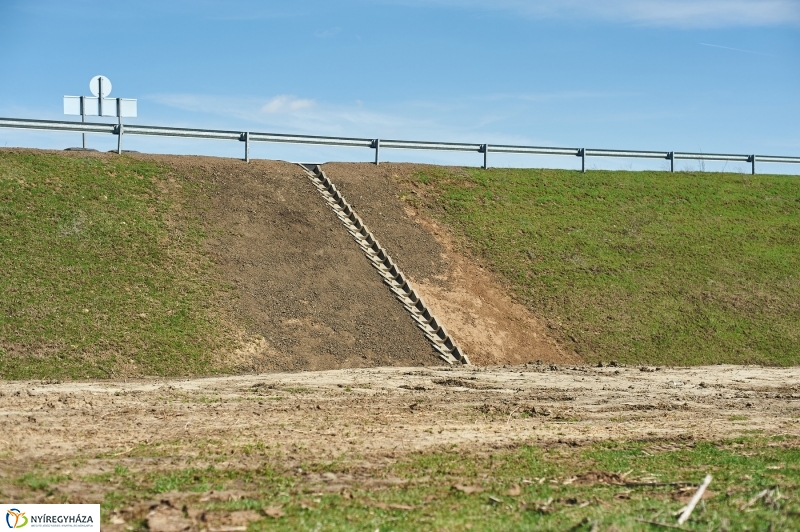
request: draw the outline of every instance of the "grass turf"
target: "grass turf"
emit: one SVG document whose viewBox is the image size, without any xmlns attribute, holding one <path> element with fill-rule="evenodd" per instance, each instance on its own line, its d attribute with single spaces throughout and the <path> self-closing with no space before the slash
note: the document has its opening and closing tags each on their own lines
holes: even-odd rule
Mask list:
<svg viewBox="0 0 800 532">
<path fill-rule="evenodd" d="M 748 436 L 719 442 L 672 441 L 600 443 L 579 447 L 561 444 L 546 448 L 526 446 L 489 455 L 466 456 L 456 451 L 417 454 L 386 466 L 369 469 L 370 478 L 389 478 L 388 487 L 361 488 L 356 481 L 333 492 L 308 480 L 310 474 L 326 475 L 336 485 L 347 474 L 358 475 L 360 461 L 355 456 L 325 463 L 307 463 L 282 471 L 286 458 L 280 450 L 260 445 L 229 449 L 220 442 L 196 442 L 197 457 L 187 459 L 190 467 L 174 470 L 134 471 L 126 466 L 136 460 L 169 458 L 172 448 L 141 445 L 116 465 L 103 462 L 107 472 L 80 477 L 68 472 L 55 475 L 33 470 L 12 479 L 15 492 L 27 500 L 43 495 L 55 502 L 69 499 L 65 494 L 80 485 L 85 493 L 103 493 L 102 512 L 105 523 L 113 513 L 125 515 L 127 530 L 146 530 L 147 501 L 171 500 L 187 515 L 207 513 L 206 519 L 233 511 L 252 510 L 261 513 L 247 530 L 379 530 L 383 531 L 428 530 L 476 531 L 513 530 L 658 530 L 662 528 L 642 521 L 676 525 L 675 513 L 687 502 L 706 474 L 714 475 L 709 490 L 684 527 L 688 530 L 792 530 L 800 527 L 800 505 L 796 496 L 800 481 L 800 452 L 796 438 Z M 234 500 L 218 501 L 200 496 L 211 491 L 241 494 Z"/>
<path fill-rule="evenodd" d="M 563 342 L 589 361 L 615 360 L 626 363 L 685 365 L 722 363 L 792 365 L 800 360 L 800 178 L 787 176 L 696 173 L 635 172 L 496 169 L 487 170 L 428 167 L 404 182 L 408 199 L 451 227 L 477 258 L 502 275 L 516 293 L 537 314 L 546 318 Z"/>
<path fill-rule="evenodd" d="M 0 354 L 0 374 L 7 379 L 44 378 L 104 378 L 122 375 L 151 375 L 204 374 L 215 371 L 211 353 L 224 344 L 225 332 L 211 309 L 220 284 L 214 280 L 209 263 L 200 250 L 201 232 L 189 213 L 177 208 L 191 191 L 190 182 L 180 187 L 169 186 L 170 168 L 128 157 L 82 157 L 2 151 L 0 155 Z"/>
</svg>

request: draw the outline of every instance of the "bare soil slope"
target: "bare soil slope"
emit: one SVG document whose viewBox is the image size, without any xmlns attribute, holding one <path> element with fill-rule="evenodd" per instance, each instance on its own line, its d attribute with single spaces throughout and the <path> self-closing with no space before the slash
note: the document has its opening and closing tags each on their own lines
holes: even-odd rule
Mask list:
<svg viewBox="0 0 800 532">
<path fill-rule="evenodd" d="M 242 347 L 232 356 L 243 371 L 312 370 L 380 366 L 438 365 L 441 361 L 411 319 L 297 165 L 274 161 L 240 161 L 210 157 L 154 157 L 172 166 L 186 179 L 203 181 L 210 192 L 207 201 L 199 200 L 196 206 L 208 236 L 206 247 L 224 278 L 236 286 L 237 300 L 229 307 L 231 318 L 241 332 Z M 456 251 L 446 230 L 413 210 L 403 200 L 394 178 L 415 171 L 416 165 L 327 164 L 323 167 L 438 316 L 476 365 L 513 364 L 537 361 L 578 364 L 580 358 L 559 348 L 536 317 L 511 299 L 491 274 Z"/>
<path fill-rule="evenodd" d="M 495 276 L 459 251 L 447 229 L 424 215 L 402 199 L 397 181 L 413 174 L 422 165 L 385 163 L 379 166 L 363 163 L 332 163 L 323 166 L 324 171 L 337 185 L 365 222 L 407 275 L 431 308 L 466 351 L 472 363 L 480 365 L 515 364 L 537 361 L 564 363 L 580 363 L 579 356 L 560 347 L 549 335 L 540 317 L 535 316 L 524 306 L 514 301 Z"/>
<path fill-rule="evenodd" d="M 209 236 L 205 245 L 224 278 L 235 285 L 237 298 L 229 308 L 231 318 L 243 331 L 243 347 L 233 354 L 243 371 L 308 370 L 397 365 L 435 365 L 440 362 L 426 339 L 390 292 L 298 166 L 284 162 L 254 161 L 248 164 L 237 160 L 197 157 L 157 157 L 176 168 L 184 178 L 208 182 L 209 197 L 200 209 L 202 224 Z"/>
</svg>

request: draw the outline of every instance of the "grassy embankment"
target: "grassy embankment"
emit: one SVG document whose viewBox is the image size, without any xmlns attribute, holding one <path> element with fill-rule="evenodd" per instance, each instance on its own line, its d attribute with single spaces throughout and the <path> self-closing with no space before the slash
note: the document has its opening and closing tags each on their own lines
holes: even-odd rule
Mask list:
<svg viewBox="0 0 800 532">
<path fill-rule="evenodd" d="M 147 501 L 170 499 L 187 515 L 208 512 L 207 520 L 212 523 L 215 515 L 250 509 L 261 514 L 247 530 L 362 530 L 401 531 L 432 530 L 473 531 L 518 530 L 663 530 L 642 520 L 675 526 L 675 513 L 686 503 L 706 474 L 714 476 L 708 492 L 683 530 L 793 530 L 800 527 L 800 506 L 796 494 L 800 481 L 800 454 L 796 438 L 751 436 L 713 443 L 680 441 L 601 443 L 585 447 L 559 445 L 549 448 L 527 447 L 467 458 L 455 451 L 413 456 L 369 471 L 370 478 L 393 478 L 393 487 L 364 489 L 355 484 L 341 492 L 320 492 L 306 481 L 306 474 L 359 474 L 360 462 L 345 459 L 329 463 L 302 463 L 300 468 L 283 469 L 284 451 L 268 444 L 229 449 L 221 442 L 195 441 L 196 457 L 173 460 L 190 464 L 186 469 L 138 471 L 130 467 L 137 462 L 150 463 L 175 455 L 170 447 L 139 446 L 124 457 L 113 456 L 85 457 L 100 460 L 107 472 L 85 476 L 68 473 L 53 476 L 32 468 L 13 480 L 17 497 L 26 500 L 48 493 L 52 502 L 67 500 L 63 494 L 82 486 L 86 493 L 103 493 L 103 517 L 107 522 L 115 511 L 124 517 L 127 530 L 146 530 Z M 200 496 L 211 491 L 242 494 L 231 502 L 214 502 Z M 261 464 L 251 469 L 235 464 L 255 463 Z M 204 465 L 190 467 L 192 460 Z"/>
<path fill-rule="evenodd" d="M 212 311 L 214 295 L 224 287 L 213 278 L 208 261 L 200 251 L 201 232 L 181 204 L 191 190 L 191 183 L 170 184 L 170 169 L 156 163 L 116 156 L 68 156 L 5 151 L 0 152 L 0 374 L 6 379 L 41 378 L 104 378 L 126 375 L 208 374 L 222 368 L 211 357 L 225 342 L 222 327 Z"/>
<path fill-rule="evenodd" d="M 547 319 L 558 335 L 588 361 L 617 360 L 621 362 L 681 365 L 724 363 L 786 365 L 800 364 L 800 181 L 792 176 L 691 173 L 591 171 L 584 175 L 570 170 L 450 169 L 430 167 L 403 184 L 411 192 L 406 197 L 452 228 L 471 252 L 505 279 L 520 298 L 538 315 Z"/>
</svg>

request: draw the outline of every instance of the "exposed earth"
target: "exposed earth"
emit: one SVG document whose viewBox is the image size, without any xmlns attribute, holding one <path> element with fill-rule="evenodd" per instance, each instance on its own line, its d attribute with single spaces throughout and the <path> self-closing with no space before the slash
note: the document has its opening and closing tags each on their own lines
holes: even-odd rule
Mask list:
<svg viewBox="0 0 800 532">
<path fill-rule="evenodd" d="M 604 440 L 664 441 L 668 448 L 752 433 L 800 437 L 800 369 L 723 366 L 686 368 L 556 366 L 548 364 L 532 364 L 513 367 L 415 368 L 352 369 L 316 372 L 276 373 L 218 378 L 57 383 L 5 382 L 0 400 L 3 427 L 16 427 L 0 434 L 0 490 L 10 501 L 23 494 L 21 486 L 10 481 L 20 472 L 20 464 L 35 464 L 39 475 L 75 479 L 38 494 L 39 501 L 100 502 L 103 498 L 103 487 L 82 479 L 115 471 L 167 471 L 213 466 L 218 470 L 256 470 L 279 454 L 281 470 L 291 472 L 308 493 L 341 492 L 356 488 L 376 488 L 401 481 L 373 474 L 383 465 L 418 451 L 455 450 L 468 456 L 521 445 L 581 445 Z M 124 530 L 126 521 L 150 515 L 152 530 L 170 530 L 169 512 L 176 512 L 182 526 L 191 527 L 192 505 L 248 495 L 244 493 L 173 493 L 158 501 L 140 501 L 114 515 L 108 529 Z M 299 465 L 347 457 L 358 465 L 345 475 L 302 472 Z M 188 505 L 187 513 L 169 509 Z M 247 519 L 239 513 L 229 519 Z"/>
<path fill-rule="evenodd" d="M 425 365 L 439 363 L 436 353 L 308 180 L 299 165 L 276 161 L 241 161 L 201 157 L 141 156 L 173 166 L 183 178 L 202 183 L 210 190 L 208 199 L 199 209 L 201 221 L 209 235 L 205 247 L 224 278 L 235 285 L 238 300 L 231 302 L 230 319 L 245 328 L 245 344 L 235 355 L 242 371 L 289 370 L 315 370 L 359 367 Z M 406 205 L 394 177 L 413 173 L 415 165 L 325 164 L 323 168 L 461 346 L 475 365 L 516 364 L 539 360 L 557 363 L 580 363 L 580 356 L 562 350 L 548 334 L 540 319 L 523 306 L 513 301 L 493 274 L 455 251 L 447 230 Z"/>
</svg>

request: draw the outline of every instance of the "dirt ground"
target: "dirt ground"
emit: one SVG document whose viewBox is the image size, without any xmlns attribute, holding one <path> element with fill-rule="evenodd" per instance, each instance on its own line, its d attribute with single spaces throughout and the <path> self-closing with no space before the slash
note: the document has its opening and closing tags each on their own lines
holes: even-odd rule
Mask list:
<svg viewBox="0 0 800 532">
<path fill-rule="evenodd" d="M 229 301 L 228 318 L 243 330 L 244 345 L 234 354 L 239 369 L 248 372 L 334 369 L 371 366 L 436 364 L 439 359 L 422 333 L 391 294 L 350 236 L 324 202 L 298 165 L 275 161 L 253 161 L 248 164 L 241 161 L 206 157 L 164 157 L 153 157 L 175 168 L 183 179 L 204 182 L 211 196 L 199 210 L 203 226 L 208 235 L 205 247 L 223 278 L 235 286 L 235 298 Z"/>
<path fill-rule="evenodd" d="M 252 372 L 440 364 L 436 353 L 297 165 L 278 161 L 241 161 L 208 157 L 136 155 L 171 165 L 183 179 L 202 183 L 211 192 L 207 202 L 195 205 L 208 236 L 204 246 L 224 279 L 237 287 L 229 309 L 230 319 L 241 329 L 243 344 L 234 355 L 241 370 Z M 322 167 L 395 260 L 436 315 L 466 351 L 473 364 L 484 365 L 534 362 L 581 363 L 577 354 L 564 352 L 547 334 L 539 319 L 509 297 L 491 273 L 456 251 L 447 230 L 418 213 L 402 200 L 397 178 L 413 174 L 417 165 L 326 164 Z"/>
<path fill-rule="evenodd" d="M 3 382 L 0 394 L 0 415 L 4 427 L 17 427 L 0 433 L 0 469 L 7 480 L 21 462 L 56 469 L 69 468 L 76 457 L 88 458 L 83 467 L 89 470 L 107 468 L 118 462 L 133 467 L 177 467 L 198 455 L 197 442 L 212 441 L 217 453 L 260 442 L 286 450 L 288 462 L 309 459 L 327 459 L 346 454 L 379 460 L 413 452 L 443 449 L 455 445 L 469 453 L 526 443 L 585 442 L 609 439 L 717 439 L 754 431 L 800 436 L 800 369 L 724 366 L 671 369 L 664 368 L 564 366 L 531 364 L 512 367 L 438 367 L 351 369 L 315 372 L 276 373 L 218 378 L 57 383 Z M 139 445 L 171 444 L 173 450 L 162 460 L 134 460 L 125 456 Z"/>
<path fill-rule="evenodd" d="M 581 363 L 579 355 L 562 348 L 549 336 L 541 318 L 532 314 L 527 308 L 513 300 L 495 276 L 458 250 L 448 230 L 401 199 L 402 191 L 397 183 L 413 175 L 421 165 L 385 163 L 379 166 L 361 163 L 333 163 L 323 165 L 323 170 L 340 189 L 348 200 L 355 203 L 356 211 L 408 276 L 419 293 L 467 353 L 472 363 L 478 365 L 517 364 L 537 361 L 560 363 Z"/>
</svg>

